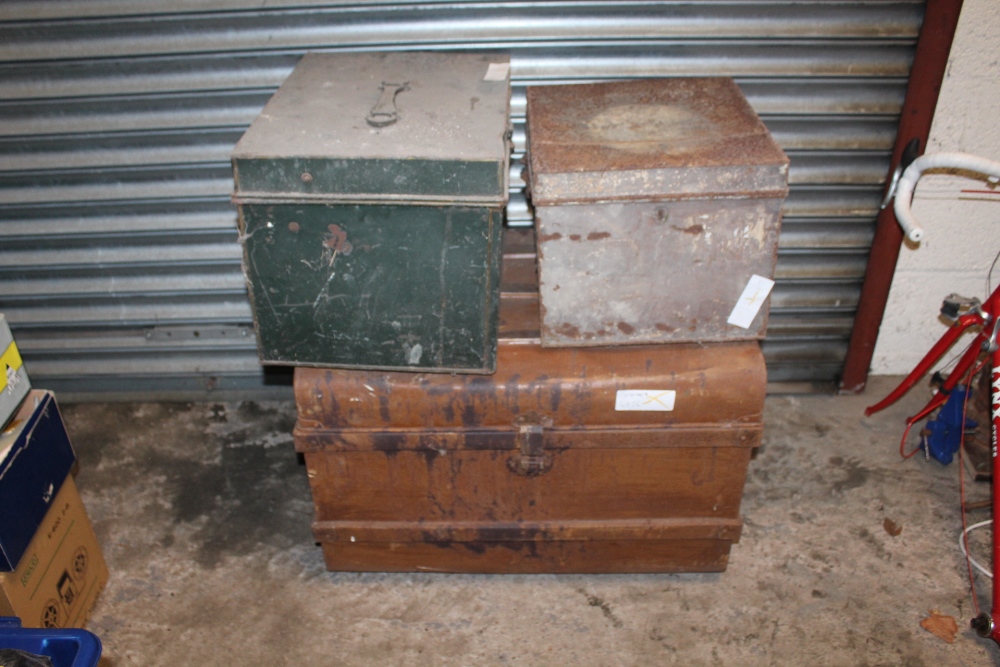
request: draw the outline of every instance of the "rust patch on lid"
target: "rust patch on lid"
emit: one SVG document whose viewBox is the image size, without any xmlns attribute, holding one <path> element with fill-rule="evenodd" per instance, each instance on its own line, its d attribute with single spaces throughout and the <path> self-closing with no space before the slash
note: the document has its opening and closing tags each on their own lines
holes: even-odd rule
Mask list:
<svg viewBox="0 0 1000 667">
<path fill-rule="evenodd" d="M 670 226 L 676 230 L 688 234 L 695 235 L 702 234 L 704 230 L 704 226 L 700 224 L 694 224 L 688 227 L 681 227 L 674 225 Z"/>
<path fill-rule="evenodd" d="M 561 240 L 562 234 L 557 232 L 552 234 L 538 235 L 538 242 L 541 243 L 551 241 Z"/>
<path fill-rule="evenodd" d="M 580 241 L 582 237 L 578 234 L 572 234 L 568 237 L 573 241 Z"/>
<path fill-rule="evenodd" d="M 612 235 L 608 232 L 592 232 L 588 234 L 587 239 L 591 241 L 597 240 L 601 240 L 609 237 Z"/>
<path fill-rule="evenodd" d="M 618 322 L 617 327 L 621 332 L 627 335 L 630 335 L 635 332 L 635 328 L 627 323 L 625 322 Z"/>
<path fill-rule="evenodd" d="M 775 174 L 787 167 L 789 161 L 734 81 L 728 77 L 680 77 L 570 85 L 529 86 L 526 95 L 528 127 L 531 138 L 530 165 L 533 193 L 539 183 L 539 174 L 599 174 L 611 172 L 698 168 L 713 169 L 768 165 Z M 587 197 L 585 179 L 580 180 L 581 192 L 557 192 L 559 200 L 571 196 Z"/>
<path fill-rule="evenodd" d="M 347 232 L 335 224 L 328 225 L 328 234 L 324 237 L 323 246 L 343 255 L 349 255 L 353 248 L 352 244 L 347 240 Z"/>
<path fill-rule="evenodd" d="M 715 142 L 715 135 L 719 133 L 718 127 L 702 115 L 682 104 L 654 104 L 640 102 L 615 105 L 601 111 L 586 120 L 583 126 L 590 138 L 599 143 L 616 146 L 621 150 L 641 153 L 649 150 L 647 143 L 661 143 L 665 136 L 671 138 L 670 149 L 675 152 L 686 151 L 691 152 Z"/>
<path fill-rule="evenodd" d="M 578 328 L 572 324 L 564 322 L 555 328 L 554 333 L 564 337 L 573 338 L 580 338 L 580 332 Z"/>
</svg>

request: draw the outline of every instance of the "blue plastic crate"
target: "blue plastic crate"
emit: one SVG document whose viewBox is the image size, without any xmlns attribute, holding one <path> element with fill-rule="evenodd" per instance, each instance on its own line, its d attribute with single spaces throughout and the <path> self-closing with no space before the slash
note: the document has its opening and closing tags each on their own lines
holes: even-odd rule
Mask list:
<svg viewBox="0 0 1000 667">
<path fill-rule="evenodd" d="M 0 648 L 16 649 L 38 655 L 49 657 L 55 667 L 97 667 L 103 647 L 98 637 L 92 633 L 82 629 L 34 629 L 22 628 L 19 618 L 13 617 L 0 617 Z"/>
</svg>

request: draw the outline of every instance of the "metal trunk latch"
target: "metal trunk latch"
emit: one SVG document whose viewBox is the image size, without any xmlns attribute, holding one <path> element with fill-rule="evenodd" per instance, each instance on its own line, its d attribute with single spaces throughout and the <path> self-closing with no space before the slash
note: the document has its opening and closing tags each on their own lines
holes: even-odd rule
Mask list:
<svg viewBox="0 0 1000 667">
<path fill-rule="evenodd" d="M 544 427 L 552 425 L 552 420 L 546 417 L 542 418 L 532 414 L 520 417 L 514 422 L 518 429 L 518 444 L 520 453 L 508 459 L 507 463 L 510 470 L 517 474 L 528 477 L 534 477 L 548 472 L 552 466 L 552 457 L 546 454 L 544 450 Z"/>
<path fill-rule="evenodd" d="M 369 125 L 380 128 L 393 124 L 399 119 L 399 113 L 395 105 L 395 97 L 401 92 L 409 90 L 409 82 L 397 83 L 382 82 L 380 89 L 380 96 L 374 107 L 370 110 L 366 120 Z"/>
</svg>

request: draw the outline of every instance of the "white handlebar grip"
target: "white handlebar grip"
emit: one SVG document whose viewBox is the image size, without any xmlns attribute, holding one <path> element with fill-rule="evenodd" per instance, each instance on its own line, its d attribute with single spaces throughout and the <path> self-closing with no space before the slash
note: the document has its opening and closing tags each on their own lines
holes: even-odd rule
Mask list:
<svg viewBox="0 0 1000 667">
<path fill-rule="evenodd" d="M 904 171 L 897 184 L 894 202 L 894 212 L 898 223 L 909 240 L 915 243 L 920 242 L 924 236 L 924 231 L 917 223 L 911 212 L 911 202 L 916 182 L 920 175 L 920 170 L 911 171 L 916 161 Z"/>
<path fill-rule="evenodd" d="M 916 222 L 910 210 L 913 193 L 917 182 L 925 170 L 940 168 L 958 169 L 986 175 L 989 181 L 995 183 L 1000 179 L 1000 162 L 961 152 L 942 152 L 922 156 L 918 158 L 906 168 L 899 180 L 895 197 L 894 210 L 897 220 L 907 237 L 914 242 L 919 242 L 924 236 L 923 230 Z"/>
</svg>

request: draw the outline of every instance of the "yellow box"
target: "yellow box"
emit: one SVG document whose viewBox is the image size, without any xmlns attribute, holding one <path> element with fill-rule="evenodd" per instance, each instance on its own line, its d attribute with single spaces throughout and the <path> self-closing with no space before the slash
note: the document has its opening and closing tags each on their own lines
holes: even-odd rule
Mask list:
<svg viewBox="0 0 1000 667">
<path fill-rule="evenodd" d="M 0 573 L 0 615 L 19 616 L 23 627 L 46 628 L 83 627 L 98 595 L 107 583 L 108 571 L 95 535 L 71 474 L 66 479 L 15 570 L 11 572 Z"/>
</svg>

